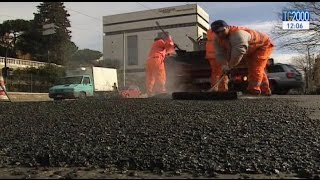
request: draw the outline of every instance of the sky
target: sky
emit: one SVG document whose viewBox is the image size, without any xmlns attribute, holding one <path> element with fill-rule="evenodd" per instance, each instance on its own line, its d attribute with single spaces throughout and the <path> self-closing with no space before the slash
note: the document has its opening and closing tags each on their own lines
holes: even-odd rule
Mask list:
<svg viewBox="0 0 320 180">
<path fill-rule="evenodd" d="M 87 48 L 100 51 L 102 52 L 103 47 L 102 16 L 125 13 L 152 9 L 196 3 L 204 9 L 209 15 L 210 19 L 210 23 L 218 19 L 224 19 L 228 24 L 233 25 L 245 26 L 268 34 L 272 36 L 271 31 L 274 24 L 278 22 L 277 13 L 282 11 L 282 8 L 286 6 L 288 2 L 64 2 L 66 8 L 71 16 L 69 18 L 71 24 L 72 38 L 71 40 L 81 49 Z M 40 4 L 40 2 L 0 2 L 0 23 L 6 20 L 19 18 L 20 19 L 30 20 L 34 17 L 33 13 L 37 12 L 36 6 Z M 287 52 L 276 47 L 272 56 L 276 62 L 288 63 L 291 57 L 298 55 L 297 53 Z"/>
</svg>

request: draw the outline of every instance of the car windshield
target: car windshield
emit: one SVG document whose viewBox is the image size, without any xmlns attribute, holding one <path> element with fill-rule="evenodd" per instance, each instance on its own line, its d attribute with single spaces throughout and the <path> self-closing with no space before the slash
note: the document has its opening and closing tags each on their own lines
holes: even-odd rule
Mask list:
<svg viewBox="0 0 320 180">
<path fill-rule="evenodd" d="M 82 76 L 76 76 L 72 77 L 68 77 L 60 78 L 56 84 L 56 85 L 60 85 L 73 84 L 80 84 L 82 79 Z"/>
<path fill-rule="evenodd" d="M 269 66 L 267 69 L 267 72 L 270 73 L 274 73 L 285 72 L 282 66 L 280 65 L 271 65 L 273 66 Z"/>
</svg>

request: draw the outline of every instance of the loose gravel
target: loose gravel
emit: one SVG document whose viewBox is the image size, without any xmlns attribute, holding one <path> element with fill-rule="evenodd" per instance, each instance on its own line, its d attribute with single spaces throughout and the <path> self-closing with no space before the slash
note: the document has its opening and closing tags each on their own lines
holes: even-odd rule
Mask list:
<svg viewBox="0 0 320 180">
<path fill-rule="evenodd" d="M 320 121 L 308 119 L 303 109 L 296 106 L 288 100 L 282 99 L 245 99 L 226 101 L 178 101 L 167 99 L 137 99 L 99 100 L 92 99 L 88 100 L 53 102 L 0 103 L 0 167 L 81 167 L 115 169 L 123 171 L 130 170 L 152 171 L 159 173 L 172 171 L 178 175 L 182 173 L 192 173 L 196 177 L 201 175 L 212 177 L 217 173 L 224 174 L 247 173 L 260 174 L 297 173 L 301 177 L 319 177 L 320 171 L 320 153 L 319 149 Z"/>
</svg>

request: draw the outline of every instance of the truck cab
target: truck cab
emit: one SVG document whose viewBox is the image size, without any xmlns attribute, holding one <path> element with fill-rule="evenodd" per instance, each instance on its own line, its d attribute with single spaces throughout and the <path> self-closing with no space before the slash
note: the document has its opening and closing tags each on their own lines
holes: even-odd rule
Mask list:
<svg viewBox="0 0 320 180">
<path fill-rule="evenodd" d="M 68 99 L 84 98 L 89 96 L 93 96 L 94 92 L 94 88 L 91 77 L 88 75 L 82 75 L 80 76 L 69 76 L 62 78 L 57 82 L 55 86 L 51 87 L 49 90 L 49 97 L 55 99 L 53 100 Z"/>
</svg>

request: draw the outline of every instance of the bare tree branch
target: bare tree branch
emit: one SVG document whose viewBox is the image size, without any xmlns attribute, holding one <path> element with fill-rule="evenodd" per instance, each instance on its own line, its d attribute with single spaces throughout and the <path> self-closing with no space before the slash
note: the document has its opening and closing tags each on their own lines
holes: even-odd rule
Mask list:
<svg viewBox="0 0 320 180">
<path fill-rule="evenodd" d="M 292 58 L 291 61 L 293 65 L 299 69 L 303 70 L 306 69 L 307 65 L 308 67 L 308 63 L 307 56 L 305 55 L 300 55 L 302 56 L 297 56 Z"/>
<path fill-rule="evenodd" d="M 287 7 L 283 7 L 283 11 L 292 9 L 305 10 L 309 10 L 311 15 L 310 25 L 309 26 L 309 30 L 300 31 L 290 30 L 283 30 L 281 21 L 282 17 L 282 12 L 277 13 L 278 19 L 279 17 L 279 22 L 274 26 L 274 30 L 272 31 L 273 39 L 278 42 L 278 48 L 280 48 L 288 50 L 292 50 L 300 52 L 306 52 L 307 45 L 318 44 L 320 43 L 320 24 L 319 20 L 320 10 L 320 2 L 289 2 Z M 316 52 L 317 48 L 311 50 Z"/>
</svg>

